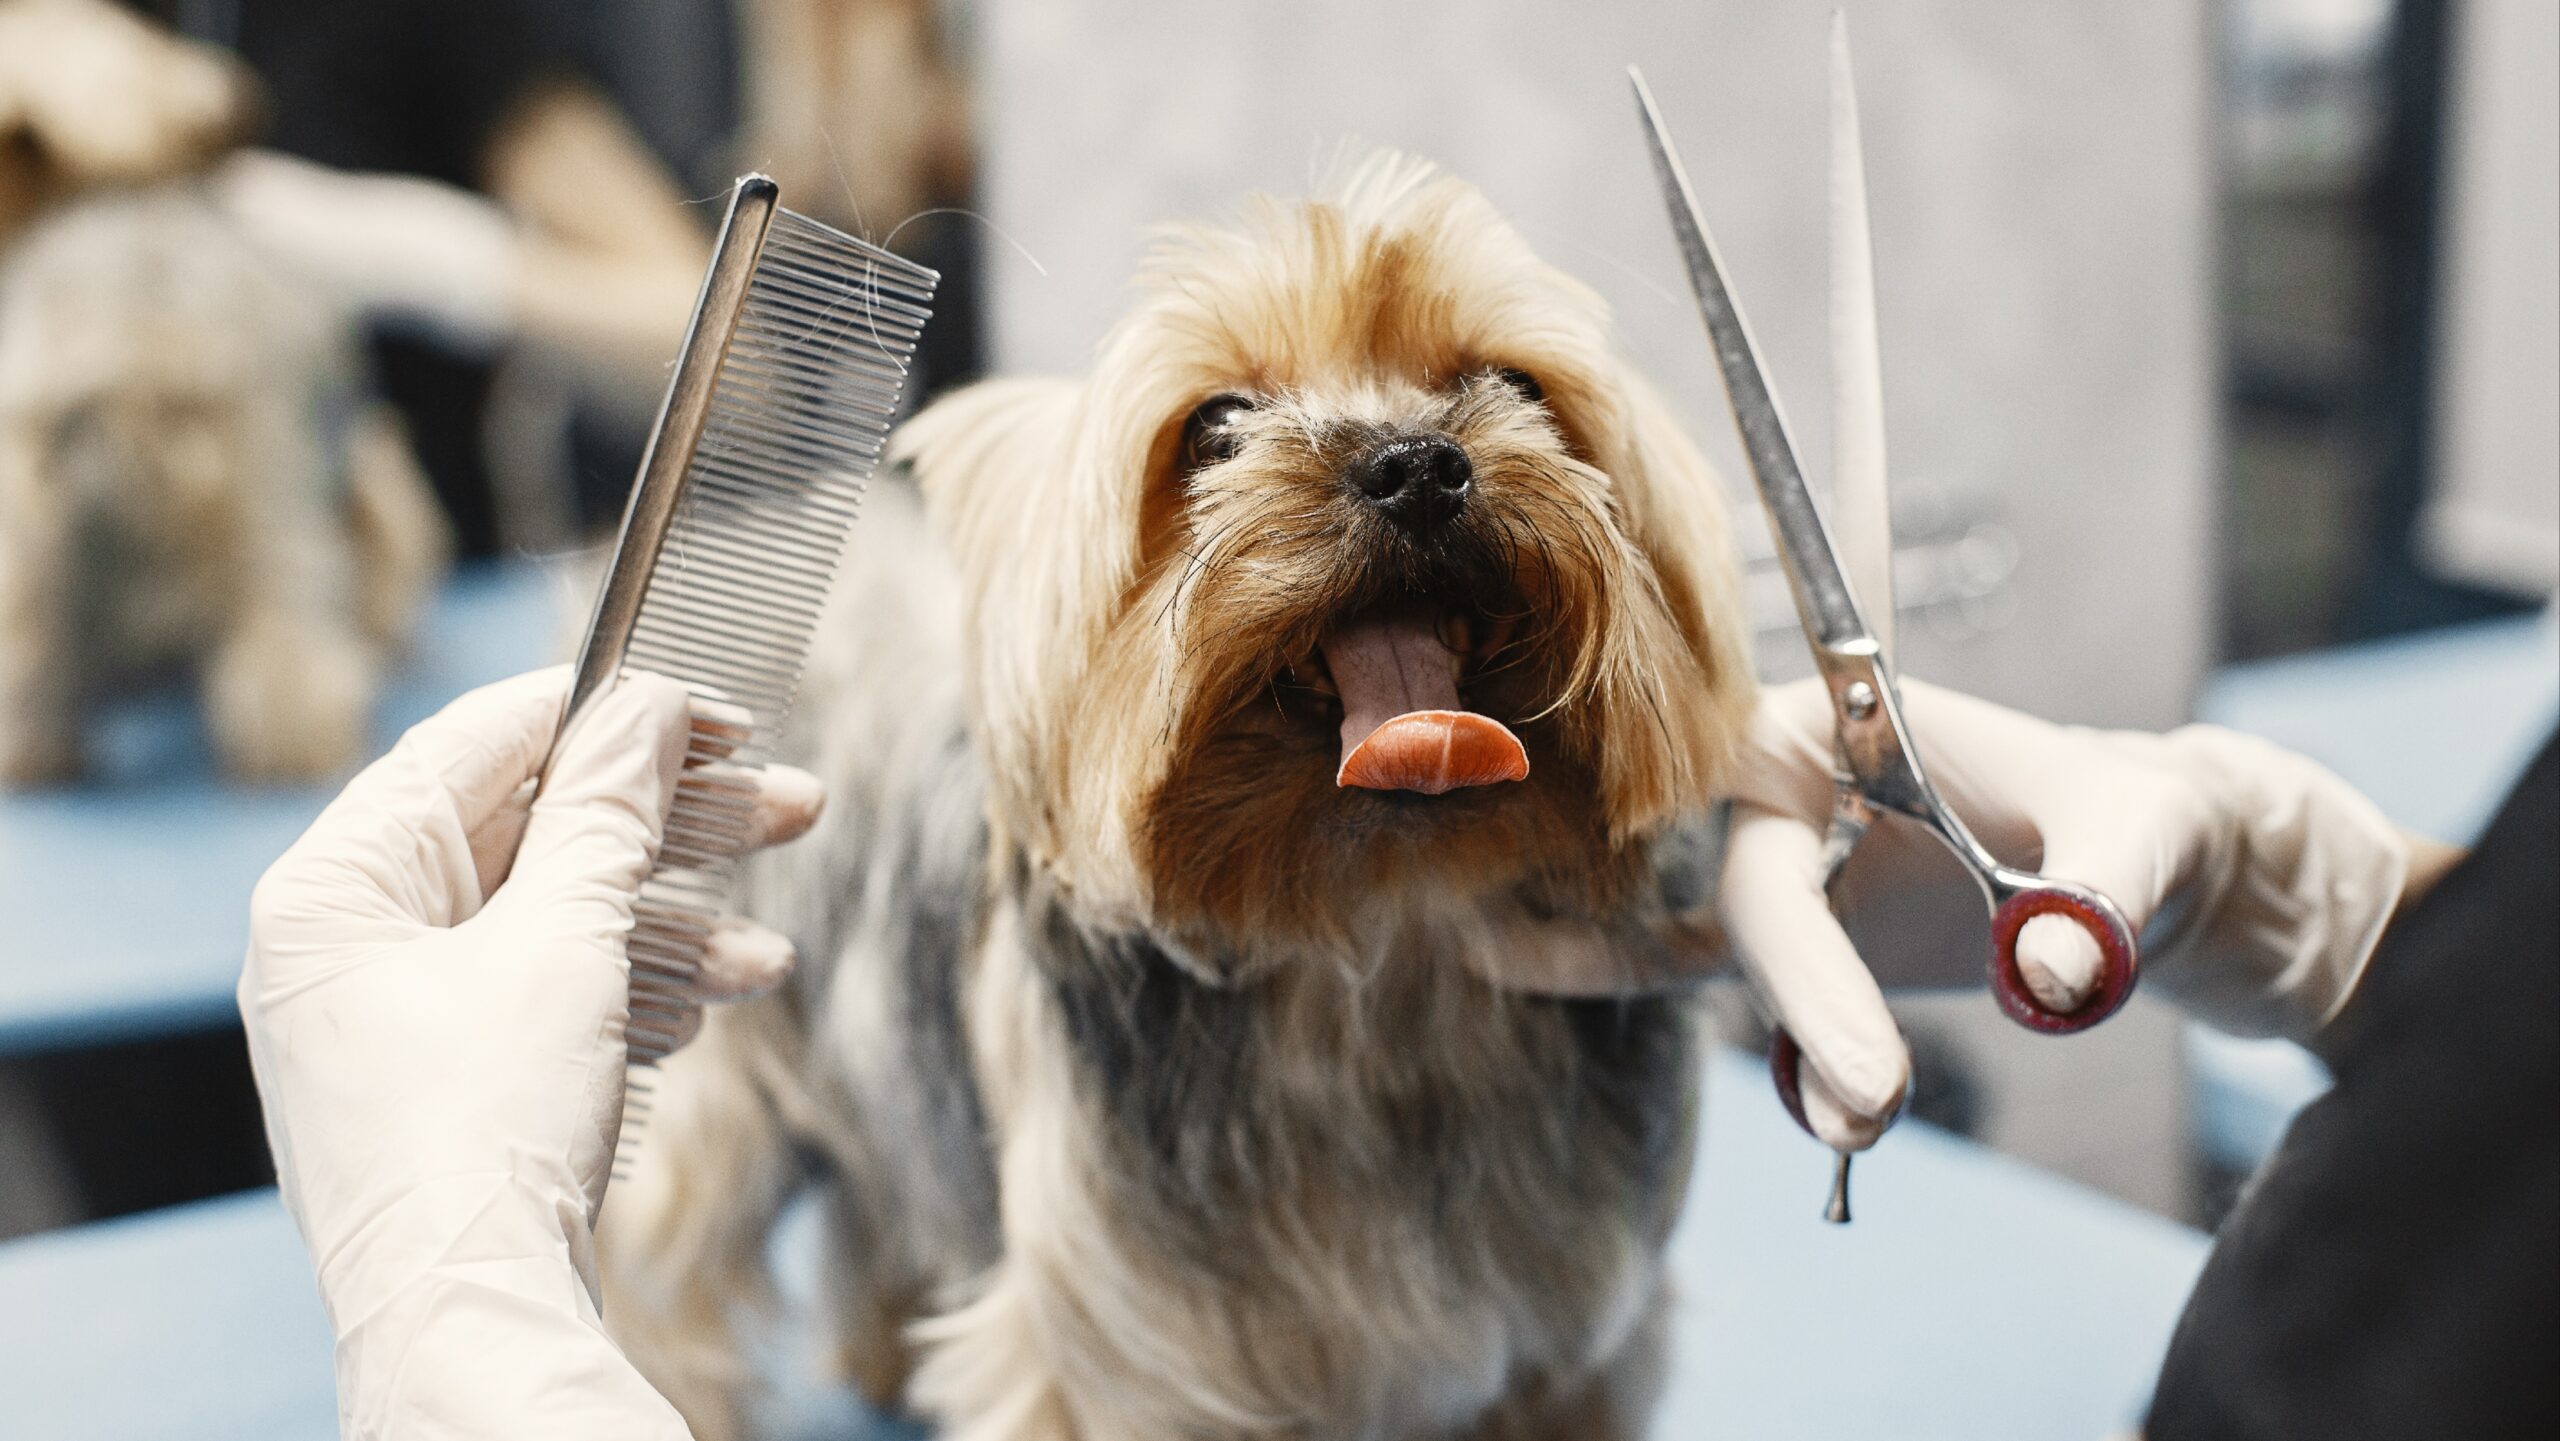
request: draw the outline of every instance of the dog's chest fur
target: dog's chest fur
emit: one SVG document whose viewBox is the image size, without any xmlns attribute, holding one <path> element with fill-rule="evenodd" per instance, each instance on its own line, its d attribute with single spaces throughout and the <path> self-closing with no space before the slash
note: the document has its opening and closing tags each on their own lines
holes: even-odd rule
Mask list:
<svg viewBox="0 0 2560 1441">
<path fill-rule="evenodd" d="M 1132 1287 L 1127 1304 L 1215 1318 L 1209 1350 L 1232 1349 L 1237 1368 L 1337 1425 L 1358 1418 L 1388 1434 L 1455 1423 L 1492 1403 L 1520 1371 L 1570 1374 L 1615 1349 L 1650 1298 L 1653 1257 L 1677 1205 L 1688 1162 L 1692 1039 L 1688 1016 L 1674 1000 L 1560 1001 L 1503 996 L 1416 934 L 1368 974 L 1353 976 L 1318 962 L 1233 988 L 1203 983 L 1141 937 L 1086 935 L 1032 884 L 1012 901 L 1046 922 L 1028 931 L 1046 1000 L 1040 1025 L 1054 1033 L 1075 1079 L 1080 1174 L 1128 1272 L 1084 1280 Z"/>
<path fill-rule="evenodd" d="M 919 1093 L 965 1087 L 967 1104 L 938 1106 L 943 1126 L 976 1121 L 982 1136 L 910 1148 L 902 1188 L 925 1239 L 930 1198 L 987 1186 L 999 1195 L 963 1245 L 945 1244 L 938 1284 L 963 1295 L 994 1273 L 1040 1317 L 1047 1351 L 1095 1412 L 1153 1422 L 1135 1435 L 1249 1434 L 1404 1437 L 1455 1429 L 1522 1386 L 1602 1370 L 1657 1304 L 1657 1252 L 1681 1201 L 1692 1139 L 1693 1031 L 1680 1002 L 1526 1000 L 1501 994 L 1429 954 L 1428 936 L 1358 980 L 1318 967 L 1231 987 L 1204 983 L 1138 936 L 1094 936 L 1020 867 L 1006 868 L 958 991 L 861 1012 L 903 1011 L 912 1056 L 956 1059 L 967 1074 L 914 1077 Z"/>
</svg>

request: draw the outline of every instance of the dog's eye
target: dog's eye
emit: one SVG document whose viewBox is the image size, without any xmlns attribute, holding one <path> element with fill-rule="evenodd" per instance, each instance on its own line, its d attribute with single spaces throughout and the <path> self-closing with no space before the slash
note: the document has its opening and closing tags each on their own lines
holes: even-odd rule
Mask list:
<svg viewBox="0 0 2560 1441">
<path fill-rule="evenodd" d="M 1525 399 L 1534 404 L 1542 404 L 1546 398 L 1544 388 L 1534 376 L 1525 371 L 1514 368 L 1496 368 L 1489 373 L 1492 379 L 1516 391 Z"/>
<path fill-rule="evenodd" d="M 1241 437 L 1232 423 L 1241 415 L 1252 408 L 1252 401 L 1245 396 L 1229 393 L 1212 397 L 1197 406 L 1185 423 L 1182 444 L 1184 470 L 1193 471 L 1233 458 L 1241 444 Z"/>
</svg>

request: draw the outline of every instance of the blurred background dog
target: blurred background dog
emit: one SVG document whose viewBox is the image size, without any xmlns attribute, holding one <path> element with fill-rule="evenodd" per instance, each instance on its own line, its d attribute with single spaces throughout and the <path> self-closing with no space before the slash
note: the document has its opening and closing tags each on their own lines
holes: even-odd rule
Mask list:
<svg viewBox="0 0 2560 1441">
<path fill-rule="evenodd" d="M 70 781 L 84 771 L 83 721 L 100 696 L 163 672 L 200 672 L 214 751 L 227 774 L 248 781 L 317 781 L 360 760 L 381 665 L 407 636 L 444 564 L 447 530 L 392 414 L 366 397 L 352 317 L 320 303 L 234 225 L 189 174 L 243 128 L 237 68 L 111 12 L 52 0 L 0 18 L 9 33 L 51 28 L 82 38 L 73 71 L 121 68 L 158 100 L 122 105 L 30 88 L 17 95 L 16 142 L 0 150 L 0 305 L 0 782 L 16 785 Z"/>
<path fill-rule="evenodd" d="M 360 758 L 382 661 L 406 638 L 444 561 L 447 532 L 394 416 L 364 395 L 346 320 L 307 298 L 198 194 L 180 186 L 87 199 L 44 218 L 0 267 L 0 777 L 19 784 L 70 779 L 81 772 L 81 720 L 98 695 L 161 670 L 201 665 L 211 735 L 223 769 L 244 781 L 315 780 L 350 769 Z"/>
<path fill-rule="evenodd" d="M 1658 1250 L 1684 1190 L 1691 1136 L 1692 1011 L 1653 990 L 1676 965 L 1653 843 L 1710 799 L 1755 692 L 1721 494 L 1697 451 L 1613 350 L 1599 299 L 1541 262 L 1476 192 L 1420 163 L 1382 155 L 1309 204 L 1262 203 L 1240 229 L 1187 231 L 1161 249 L 1086 381 L 994 381 L 941 402 L 901 432 L 923 504 L 893 490 L 866 521 L 800 723 L 834 800 L 820 839 L 777 858 L 758 894 L 808 958 L 790 994 L 730 1016 L 668 1067 L 638 1174 L 606 1214 L 618 1327 L 702 1435 L 731 1435 L 738 1358 L 723 1323 L 805 1152 L 828 1203 L 846 1360 L 878 1403 L 918 1405 L 957 1438 L 1640 1435 L 1657 1380 Z M 1348 756 L 1402 711 L 1455 714 L 1518 739 L 1527 776 L 1433 793 L 1377 787 Z"/>
</svg>

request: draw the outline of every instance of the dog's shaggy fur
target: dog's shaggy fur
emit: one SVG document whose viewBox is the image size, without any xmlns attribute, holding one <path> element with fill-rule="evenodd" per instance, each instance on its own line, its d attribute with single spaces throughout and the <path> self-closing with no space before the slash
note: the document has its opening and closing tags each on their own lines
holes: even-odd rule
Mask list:
<svg viewBox="0 0 2560 1441">
<path fill-rule="evenodd" d="M 200 670 L 215 753 L 228 775 L 247 780 L 317 780 L 359 760 L 376 680 L 386 653 L 406 636 L 445 557 L 445 526 L 394 417 L 365 400 L 347 322 L 310 302 L 187 181 L 62 201 L 0 255 L 0 783 L 23 785 L 75 779 L 83 769 L 82 718 L 101 692 L 161 670 Z"/>
<path fill-rule="evenodd" d="M 788 992 L 720 1016 L 666 1071 L 640 1170 L 606 1208 L 607 1310 L 635 1355 L 705 1437 L 731 1434 L 744 1375 L 732 1329 L 755 1295 L 770 1220 L 805 1178 L 824 1198 L 843 1361 L 872 1397 L 932 1416 L 953 1441 L 1637 1436 L 1655 1392 L 1664 1297 L 1658 1253 L 1684 1192 L 1693 1132 L 1693 1035 L 1685 1003 L 1654 989 L 1681 961 L 1665 944 L 1661 840 L 1714 793 L 1753 699 L 1734 570 L 1713 477 L 1648 388 L 1613 354 L 1598 298 L 1541 263 L 1471 188 L 1387 156 L 1308 204 L 1262 204 L 1241 228 L 1175 234 L 1086 381 L 999 381 L 957 395 L 910 422 L 897 443 L 921 487 L 884 486 L 863 524 L 805 699 L 806 758 L 833 790 L 821 836 L 768 859 L 757 905 L 799 942 L 804 965 Z M 1509 724 L 1533 761 L 1526 781 L 1429 797 L 1337 786 L 1340 716 L 1303 667 L 1336 625 L 1417 604 L 1456 624 L 1466 707 Z M 1473 466 L 1464 511 L 1437 533 L 1399 532 L 1346 479 L 1379 446 L 1418 436 L 1454 441 Z"/>
</svg>

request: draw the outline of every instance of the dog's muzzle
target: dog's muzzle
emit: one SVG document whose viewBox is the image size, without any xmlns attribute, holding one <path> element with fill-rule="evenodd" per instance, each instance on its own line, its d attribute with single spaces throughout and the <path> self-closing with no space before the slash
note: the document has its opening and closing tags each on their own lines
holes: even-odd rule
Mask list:
<svg viewBox="0 0 2560 1441">
<path fill-rule="evenodd" d="M 1473 485 L 1473 466 L 1465 450 L 1448 436 L 1436 433 L 1400 434 L 1373 445 L 1351 462 L 1345 477 L 1351 487 L 1390 522 L 1416 540 L 1426 539 L 1454 521 L 1464 508 Z"/>
</svg>

